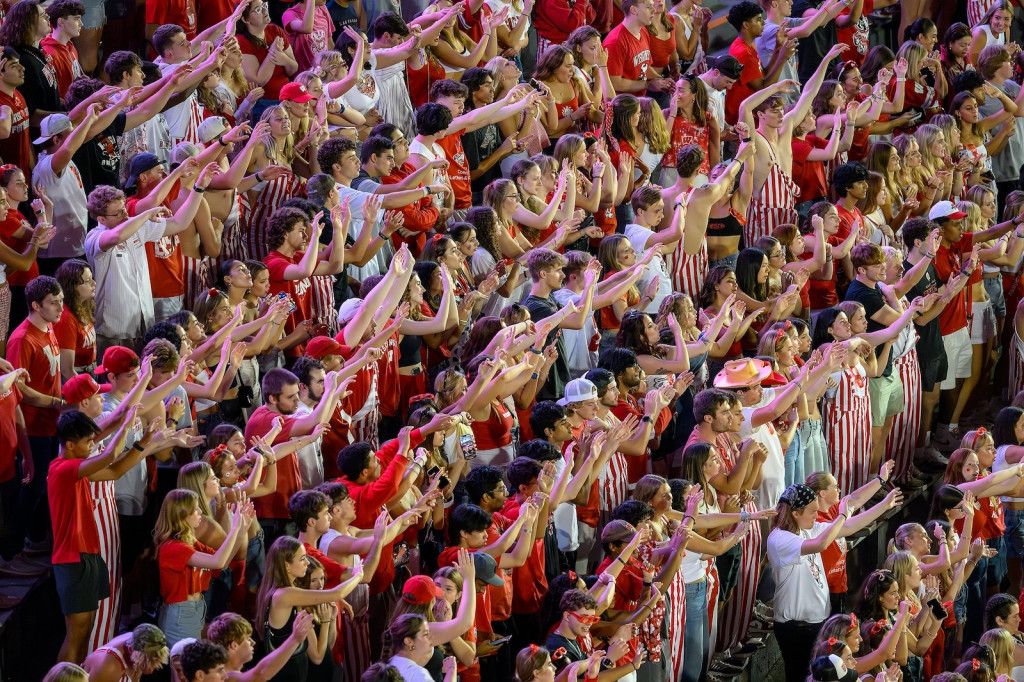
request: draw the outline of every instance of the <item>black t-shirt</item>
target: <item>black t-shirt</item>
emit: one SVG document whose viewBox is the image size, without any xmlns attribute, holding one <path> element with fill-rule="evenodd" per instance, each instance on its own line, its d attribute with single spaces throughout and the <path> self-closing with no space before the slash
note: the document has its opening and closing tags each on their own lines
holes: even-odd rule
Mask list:
<svg viewBox="0 0 1024 682">
<path fill-rule="evenodd" d="M 546 346 L 555 341 L 558 356 L 536 398 L 538 400 L 556 400 L 563 397 L 565 384 L 571 379 L 566 358 L 567 356 L 560 331 L 556 328 L 549 335 L 546 341 Z M 543 299 L 531 294 L 523 303 L 530 311 L 532 321 L 536 323 L 557 313 L 562 308 L 552 296 Z"/>
<path fill-rule="evenodd" d="M 474 171 L 499 147 L 503 140 L 499 127 L 495 124 L 488 124 L 476 130 L 463 134 L 463 145 L 469 169 Z M 495 163 L 490 169 L 479 177 L 470 181 L 473 194 L 482 193 L 485 187 L 493 180 L 502 176 L 500 163 Z"/>
<path fill-rule="evenodd" d="M 548 637 L 545 644 L 545 648 L 552 654 L 552 662 L 559 673 L 568 665 L 575 662 L 584 660 L 586 657 L 579 644 L 575 639 L 569 639 L 556 633 L 552 633 Z M 556 658 L 554 653 L 561 649 L 565 652 Z"/>
<path fill-rule="evenodd" d="M 20 63 L 25 67 L 25 82 L 17 89 L 25 98 L 30 115 L 39 110 L 53 112 L 64 111 L 65 108 L 61 100 L 55 70 L 50 56 L 38 48 L 27 46 L 19 46 L 17 50 L 20 56 Z M 33 125 L 30 129 L 33 139 L 39 135 L 39 128 Z"/>
<path fill-rule="evenodd" d="M 798 76 L 801 83 L 806 83 L 824 59 L 829 50 L 838 43 L 835 21 L 831 20 L 825 23 L 805 38 L 799 40 L 797 49 L 798 65 Z M 791 16 L 795 18 L 803 17 L 804 13 L 809 10 L 818 10 L 827 0 L 796 0 L 792 6 Z"/>
<path fill-rule="evenodd" d="M 845 300 L 857 302 L 863 305 L 867 319 L 867 332 L 874 332 L 888 327 L 872 319 L 873 315 L 887 305 L 883 295 L 877 286 L 869 287 L 855 279 L 848 288 Z M 891 351 L 881 376 L 887 377 L 891 375 L 893 358 Z M 884 343 L 875 348 L 876 358 L 882 351 Z"/>
<path fill-rule="evenodd" d="M 80 173 L 86 195 L 98 186 L 105 185 L 120 187 L 121 160 L 118 139 L 124 133 L 126 124 L 126 114 L 122 112 L 117 115 L 112 123 L 103 131 L 83 144 L 72 157 Z"/>
<path fill-rule="evenodd" d="M 917 345 L 918 354 L 922 365 L 930 362 L 935 358 L 943 357 L 945 353 L 940 326 L 940 319 L 938 316 L 931 321 L 923 325 L 918 324 L 916 328 L 920 338 Z M 933 264 L 929 263 L 924 274 L 917 284 L 907 292 L 907 296 L 910 300 L 937 292 L 941 284 Z M 909 261 L 905 261 L 904 266 L 908 271 L 914 264 Z"/>
</svg>

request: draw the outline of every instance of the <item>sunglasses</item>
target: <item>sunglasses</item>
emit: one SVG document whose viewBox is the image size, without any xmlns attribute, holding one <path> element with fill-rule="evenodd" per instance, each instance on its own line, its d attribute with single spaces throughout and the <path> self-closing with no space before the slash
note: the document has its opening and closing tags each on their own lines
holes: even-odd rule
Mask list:
<svg viewBox="0 0 1024 682">
<path fill-rule="evenodd" d="M 590 616 L 578 614 L 570 611 L 569 615 L 578 621 L 581 625 L 591 625 L 595 624 L 601 620 L 601 617 L 597 615 L 590 615 Z"/>
</svg>

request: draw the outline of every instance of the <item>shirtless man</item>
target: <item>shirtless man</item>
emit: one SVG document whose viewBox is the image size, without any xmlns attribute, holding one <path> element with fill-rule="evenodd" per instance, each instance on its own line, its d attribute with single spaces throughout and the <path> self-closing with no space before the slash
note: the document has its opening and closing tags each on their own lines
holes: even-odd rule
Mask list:
<svg viewBox="0 0 1024 682">
<path fill-rule="evenodd" d="M 739 113 L 739 121 L 746 124 L 765 144 L 758 144 L 754 166 L 754 193 L 744 230 L 745 244 L 753 244 L 760 236 L 771 235 L 775 227 L 781 224 L 798 222 L 798 215 L 795 208 L 800 190 L 792 178 L 792 138 L 795 127 L 803 121 L 824 79 L 827 65 L 849 48 L 841 44 L 833 46 L 804 87 L 797 103 L 786 114 L 782 98 L 778 94 L 800 87 L 799 83 L 793 80 L 780 81 L 754 93 L 742 102 Z"/>
</svg>

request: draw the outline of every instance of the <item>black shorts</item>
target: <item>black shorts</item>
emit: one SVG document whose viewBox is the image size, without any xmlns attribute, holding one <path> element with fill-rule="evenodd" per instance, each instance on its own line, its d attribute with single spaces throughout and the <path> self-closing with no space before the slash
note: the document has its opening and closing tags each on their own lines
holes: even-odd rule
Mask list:
<svg viewBox="0 0 1024 682">
<path fill-rule="evenodd" d="M 96 611 L 100 600 L 110 597 L 110 579 L 106 564 L 99 554 L 81 553 L 80 562 L 53 564 L 55 581 L 63 613 L 66 615 Z"/>
<path fill-rule="evenodd" d="M 935 386 L 943 381 L 948 371 L 948 362 L 944 350 L 939 349 L 939 352 L 927 359 L 919 354 L 919 362 L 921 374 L 921 390 L 924 392 L 929 392 L 933 390 Z"/>
</svg>

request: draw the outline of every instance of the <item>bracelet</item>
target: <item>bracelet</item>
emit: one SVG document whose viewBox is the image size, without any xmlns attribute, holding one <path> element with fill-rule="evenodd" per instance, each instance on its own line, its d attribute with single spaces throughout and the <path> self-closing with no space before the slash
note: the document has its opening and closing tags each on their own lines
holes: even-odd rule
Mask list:
<svg viewBox="0 0 1024 682">
<path fill-rule="evenodd" d="M 542 350 L 538 350 L 532 346 L 529 349 L 530 352 L 536 354 L 540 355 L 544 352 Z"/>
<path fill-rule="evenodd" d="M 179 421 L 179 419 L 168 417 L 166 421 L 171 422 L 176 426 L 178 425 Z"/>
<path fill-rule="evenodd" d="M 840 512 L 838 515 L 843 517 L 844 519 L 848 520 L 850 517 L 848 513 L 846 512 Z"/>
<path fill-rule="evenodd" d="M 686 519 L 688 518 L 695 521 L 695 518 L 691 515 L 684 515 L 682 518 L 682 523 L 685 523 Z"/>
<path fill-rule="evenodd" d="M 929 259 L 933 259 L 936 257 L 936 253 L 926 253 L 925 256 Z"/>
<path fill-rule="evenodd" d="M 646 415 L 645 416 L 641 418 L 640 422 L 643 423 L 651 423 L 654 421 L 653 420 L 650 416 Z"/>
<path fill-rule="evenodd" d="M 45 209 L 35 210 L 35 215 L 40 216 L 44 215 L 45 211 L 43 210 Z"/>
<path fill-rule="evenodd" d="M 224 142 L 222 134 L 216 138 L 218 142 L 221 146 L 228 147 L 230 143 Z"/>
<path fill-rule="evenodd" d="M 200 188 L 196 185 L 193 185 L 193 186 L 192 190 L 197 193 L 201 193 L 199 194 L 205 193 L 206 190 L 204 188 Z"/>
<path fill-rule="evenodd" d="M 522 531 L 523 533 L 530 534 L 533 532 L 532 529 L 525 529 L 526 528 L 522 529 Z"/>
<path fill-rule="evenodd" d="M 803 388 L 802 383 L 798 380 L 794 380 L 793 383 L 799 390 L 803 390 Z"/>
<path fill-rule="evenodd" d="M 531 374 L 531 378 L 532 380 L 536 380 L 539 379 L 539 374 L 536 372 L 535 372 Z"/>
<path fill-rule="evenodd" d="M 651 581 L 643 581 L 643 586 L 646 587 L 651 587 L 653 584 L 653 582 Z"/>
<path fill-rule="evenodd" d="M 745 510 L 741 510 L 740 513 L 740 518 L 741 522 L 748 522 L 750 521 L 750 517 L 749 513 Z"/>
<path fill-rule="evenodd" d="M 259 171 L 256 171 L 254 175 L 255 179 L 256 177 L 257 182 L 261 182 L 263 181 L 259 173 Z"/>
<path fill-rule="evenodd" d="M 743 143 L 749 143 L 751 140 L 750 136 L 745 138 L 741 138 L 740 142 L 741 141 Z"/>
<path fill-rule="evenodd" d="M 628 565 L 627 564 L 627 562 L 620 556 L 619 556 L 615 558 L 618 561 L 624 566 Z"/>
<path fill-rule="evenodd" d="M 141 452 L 144 452 L 145 448 L 138 442 L 135 442 L 132 446 L 132 448 Z"/>
</svg>

